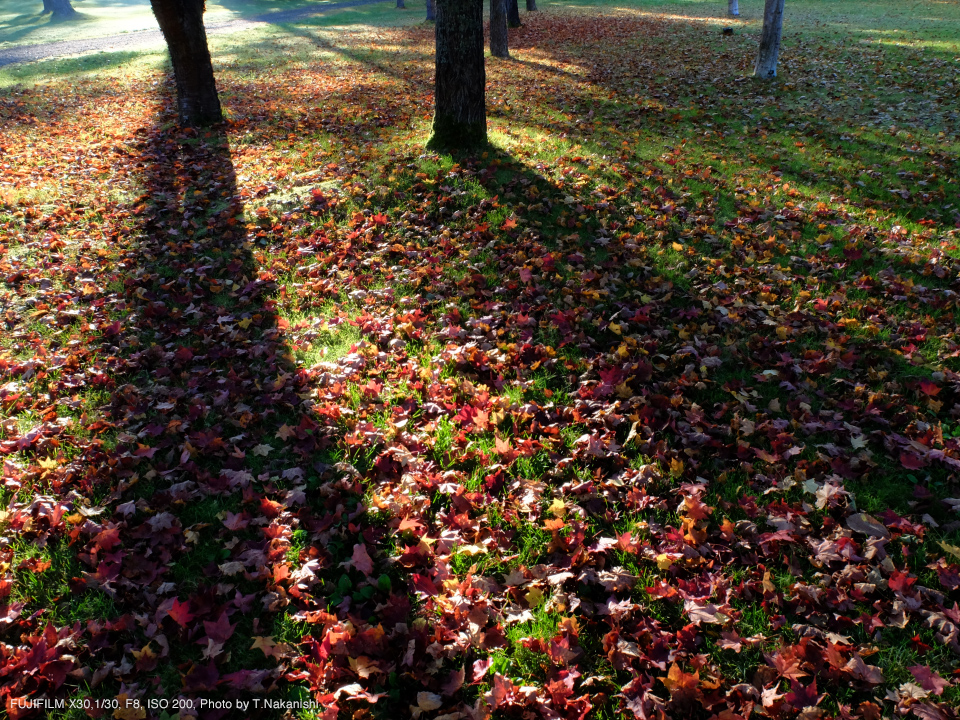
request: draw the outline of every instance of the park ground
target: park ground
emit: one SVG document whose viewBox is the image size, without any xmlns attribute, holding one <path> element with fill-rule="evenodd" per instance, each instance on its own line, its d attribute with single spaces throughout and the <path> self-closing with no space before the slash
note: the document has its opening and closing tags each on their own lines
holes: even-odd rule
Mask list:
<svg viewBox="0 0 960 720">
<path fill-rule="evenodd" d="M 512 60 L 487 59 L 489 148 L 456 156 L 426 152 L 432 104 L 432 30 L 416 0 L 399 11 L 386 2 L 210 39 L 227 121 L 214 129 L 178 129 L 168 65 L 162 52 L 105 53 L 0 68 L 0 500 L 0 693 L 11 717 L 39 717 L 12 701 L 48 697 L 79 701 L 46 717 L 236 717 L 189 707 L 201 698 L 320 700 L 320 709 L 269 710 L 263 717 L 739 718 L 955 718 L 960 699 L 960 161 L 960 6 L 947 1 L 788 1 L 779 79 L 765 84 L 750 79 L 762 6 L 746 1 L 733 21 L 721 2 L 542 2 L 510 36 Z M 44 17 L 2 12 L 0 44 L 63 40 Z M 208 10 L 242 17 L 295 6 L 220 1 Z M 95 18 L 109 3 L 82 0 L 87 36 L 117 32 Z M 144 7 L 118 3 L 144 23 Z M 161 698 L 187 707 L 147 708 Z"/>
</svg>

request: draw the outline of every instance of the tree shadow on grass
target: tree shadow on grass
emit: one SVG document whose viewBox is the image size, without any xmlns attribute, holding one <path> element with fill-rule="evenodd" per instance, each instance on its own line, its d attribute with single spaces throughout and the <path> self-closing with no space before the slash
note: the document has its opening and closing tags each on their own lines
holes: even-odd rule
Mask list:
<svg viewBox="0 0 960 720">
<path fill-rule="evenodd" d="M 76 617 L 77 673 L 60 694 L 83 682 L 105 697 L 125 690 L 129 698 L 299 696 L 284 680 L 290 662 L 332 633 L 349 653 L 392 662 L 407 646 L 382 635 L 410 618 L 403 574 L 387 567 L 377 547 L 388 529 L 367 520 L 363 488 L 349 452 L 337 447 L 342 430 L 336 416 L 315 412 L 313 387 L 334 386 L 324 392 L 344 393 L 359 355 L 309 371 L 296 365 L 283 331 L 291 324 L 277 312 L 278 278 L 261 268 L 263 244 L 289 241 L 306 254 L 327 241 L 322 230 L 294 238 L 299 214 L 279 215 L 238 191 L 226 126 L 205 130 L 177 130 L 168 103 L 163 116 L 137 132 L 124 167 L 142 194 L 109 218 L 111 293 L 109 319 L 100 329 L 101 351 L 112 356 L 112 379 L 101 378 L 111 396 L 98 432 L 114 435 L 115 441 L 95 441 L 74 468 L 75 486 L 103 507 L 71 537 L 82 572 L 69 580 L 71 595 L 60 603 L 73 609 L 109 597 L 112 617 Z M 25 676 L 13 691 L 20 696 L 54 691 L 64 682 L 51 672 Z M 297 676 L 317 685 L 323 673 L 349 673 L 345 655 Z M 61 514 L 46 534 L 68 530 Z M 273 638 L 260 649 L 250 649 L 253 636 Z M 332 208 L 315 202 L 306 212 L 325 214 Z M 63 500 L 72 512 L 77 499 Z M 318 638 L 302 647 L 304 635 Z"/>
</svg>

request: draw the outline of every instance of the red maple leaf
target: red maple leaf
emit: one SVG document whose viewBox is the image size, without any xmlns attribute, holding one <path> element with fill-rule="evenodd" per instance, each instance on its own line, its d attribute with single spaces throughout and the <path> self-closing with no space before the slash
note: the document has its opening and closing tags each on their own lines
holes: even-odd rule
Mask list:
<svg viewBox="0 0 960 720">
<path fill-rule="evenodd" d="M 218 643 L 225 643 L 233 634 L 236 624 L 230 624 L 226 612 L 222 612 L 220 616 L 216 622 L 206 621 L 202 622 L 209 638 Z"/>
<path fill-rule="evenodd" d="M 174 598 L 172 607 L 167 611 L 169 616 L 182 627 L 186 627 L 189 622 L 195 617 L 189 610 L 189 599 L 181 604 L 177 598 Z"/>
<path fill-rule="evenodd" d="M 777 670 L 780 676 L 792 681 L 796 680 L 807 675 L 801 668 L 802 659 L 798 656 L 794 647 L 789 646 L 777 653 L 771 658 L 772 664 Z"/>
<path fill-rule="evenodd" d="M 906 592 L 912 585 L 916 583 L 917 579 L 899 571 L 894 571 L 889 580 L 889 588 L 894 592 Z"/>
<path fill-rule="evenodd" d="M 916 665 L 908 668 L 922 688 L 938 696 L 942 694 L 945 688 L 949 687 L 951 683 L 927 666 Z"/>
<path fill-rule="evenodd" d="M 909 469 L 919 469 L 923 467 L 927 464 L 925 460 L 917 455 L 916 454 L 904 451 L 900 455 L 900 461 L 904 468 Z"/>
<path fill-rule="evenodd" d="M 103 530 L 97 535 L 93 539 L 94 544 L 99 548 L 109 552 L 115 546 L 120 543 L 119 532 L 119 528 L 115 527 L 108 527 Z"/>
</svg>

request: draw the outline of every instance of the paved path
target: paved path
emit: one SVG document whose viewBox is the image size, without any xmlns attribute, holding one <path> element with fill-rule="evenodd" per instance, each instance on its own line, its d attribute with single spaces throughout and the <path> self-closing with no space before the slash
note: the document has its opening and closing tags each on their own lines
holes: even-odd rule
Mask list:
<svg viewBox="0 0 960 720">
<path fill-rule="evenodd" d="M 165 45 L 160 29 L 154 29 L 94 38 L 19 46 L 0 50 L 0 66 L 31 62 L 51 58 L 109 51 L 141 50 Z M 274 12 L 250 18 L 240 18 L 206 25 L 207 35 L 227 34 L 242 31 L 269 24 L 292 22 L 314 15 L 330 11 L 377 3 L 385 0 L 349 0 L 344 2 L 317 4 L 294 9 Z"/>
</svg>

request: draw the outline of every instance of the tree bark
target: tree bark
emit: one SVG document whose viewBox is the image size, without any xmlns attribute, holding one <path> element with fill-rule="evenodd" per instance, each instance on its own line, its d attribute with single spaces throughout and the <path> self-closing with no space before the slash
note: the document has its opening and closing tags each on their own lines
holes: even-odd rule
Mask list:
<svg viewBox="0 0 960 720">
<path fill-rule="evenodd" d="M 516 28 L 521 27 L 522 24 L 520 18 L 518 4 L 518 0 L 506 0 L 507 6 L 507 23 L 510 28 Z"/>
<path fill-rule="evenodd" d="M 490 0 L 490 35 L 489 42 L 491 55 L 495 57 L 504 58 L 509 58 L 508 35 L 506 6 L 507 0 Z"/>
<path fill-rule="evenodd" d="M 150 0 L 153 10 L 168 47 L 177 86 L 179 119 L 182 126 L 202 126 L 222 121 L 222 114 L 203 22 L 204 0 Z"/>
<path fill-rule="evenodd" d="M 763 25 L 759 49 L 753 77 L 764 79 L 774 79 L 777 74 L 777 62 L 781 41 L 784 0 L 766 0 L 765 4 Z"/>
<path fill-rule="evenodd" d="M 526 10 L 530 12 L 539 11 L 536 4 L 536 0 L 526 0 Z"/>
<path fill-rule="evenodd" d="M 436 0 L 435 112 L 432 135 L 426 147 L 433 149 L 451 149 L 468 148 L 486 143 L 484 43 L 483 38 L 483 0 Z"/>
<path fill-rule="evenodd" d="M 728 12 L 730 16 L 739 16 L 738 0 L 728 0 Z"/>
<path fill-rule="evenodd" d="M 76 11 L 72 6 L 70 0 L 43 0 L 44 13 L 51 12 L 54 19 L 62 19 L 74 17 L 78 15 Z"/>
<path fill-rule="evenodd" d="M 434 0 L 426 0 L 426 21 L 435 21 L 436 20 Z"/>
</svg>

